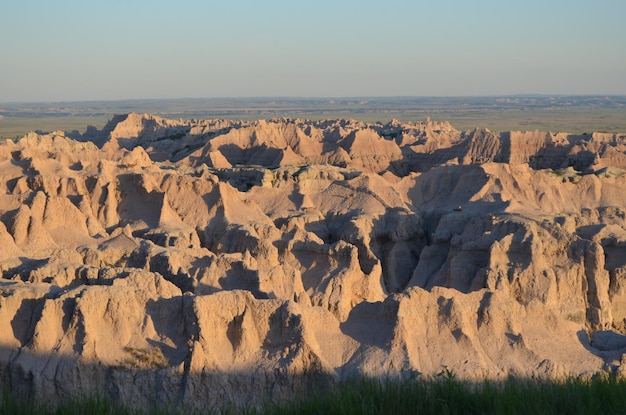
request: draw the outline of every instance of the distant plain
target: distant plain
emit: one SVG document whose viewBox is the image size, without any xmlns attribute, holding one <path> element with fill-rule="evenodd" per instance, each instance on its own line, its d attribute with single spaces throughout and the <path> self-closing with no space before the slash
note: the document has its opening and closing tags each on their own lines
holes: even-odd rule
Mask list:
<svg viewBox="0 0 626 415">
<path fill-rule="evenodd" d="M 458 130 L 466 130 L 478 127 L 498 131 L 536 130 L 577 133 L 604 132 L 626 132 L 626 96 L 578 96 L 518 95 L 514 96 L 475 97 L 418 97 L 294 98 L 204 98 L 38 103 L 0 103 L 0 139 L 18 138 L 32 131 L 52 132 L 56 130 L 84 132 L 88 124 L 101 129 L 115 114 L 132 112 L 149 113 L 169 118 L 224 119 L 254 120 L 285 117 L 292 118 L 321 119 L 353 118 L 361 121 L 386 123 L 394 119 L 402 121 L 422 121 L 429 117 L 438 121 L 448 121 Z"/>
</svg>

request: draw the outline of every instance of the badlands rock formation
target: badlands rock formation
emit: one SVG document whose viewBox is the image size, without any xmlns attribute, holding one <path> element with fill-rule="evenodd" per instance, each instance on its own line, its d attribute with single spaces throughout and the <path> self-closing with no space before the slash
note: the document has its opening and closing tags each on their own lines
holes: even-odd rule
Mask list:
<svg viewBox="0 0 626 415">
<path fill-rule="evenodd" d="M 350 120 L 311 121 L 284 119 L 257 122 L 170 120 L 148 115 L 131 114 L 114 117 L 103 130 L 89 129 L 84 135 L 34 134 L 0 145 L 0 377 L 1 386 L 24 396 L 53 401 L 97 392 L 129 406 L 172 405 L 205 408 L 230 402 L 241 406 L 290 398 L 358 373 L 379 376 L 433 376 L 451 369 L 460 378 L 549 377 L 626 371 L 626 143 L 626 135 L 597 133 L 580 136 L 542 132 L 458 131 L 446 122 L 369 124 Z"/>
</svg>

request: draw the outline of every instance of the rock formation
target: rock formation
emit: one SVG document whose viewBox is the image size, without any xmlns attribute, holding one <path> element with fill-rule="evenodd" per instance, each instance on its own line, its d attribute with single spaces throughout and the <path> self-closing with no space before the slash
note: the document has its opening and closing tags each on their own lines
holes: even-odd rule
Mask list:
<svg viewBox="0 0 626 415">
<path fill-rule="evenodd" d="M 131 114 L 114 117 L 101 131 L 91 129 L 81 137 L 68 138 L 64 133 L 34 134 L 0 144 L 0 384 L 13 393 L 53 401 L 97 392 L 129 406 L 178 405 L 199 409 L 227 402 L 246 406 L 293 397 L 358 373 L 379 376 L 434 376 L 448 370 L 467 380 L 510 376 L 549 378 L 609 371 L 622 374 L 626 341 L 626 134 L 577 135 L 543 132 L 458 131 L 445 122 L 371 124 L 349 120 L 173 121 L 149 115 Z"/>
</svg>

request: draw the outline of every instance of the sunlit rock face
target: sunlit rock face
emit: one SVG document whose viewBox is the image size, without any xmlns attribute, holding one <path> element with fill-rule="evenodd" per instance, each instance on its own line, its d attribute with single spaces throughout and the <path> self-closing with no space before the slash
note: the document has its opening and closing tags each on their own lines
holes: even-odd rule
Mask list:
<svg viewBox="0 0 626 415">
<path fill-rule="evenodd" d="M 149 115 L 131 114 L 114 117 L 104 129 L 69 139 L 64 133 L 36 134 L 0 144 L 0 382 L 8 391 L 52 402 L 95 392 L 130 406 L 183 405 L 196 410 L 217 404 L 254 405 L 304 394 L 353 375 L 434 376 L 446 370 L 466 379 L 500 379 L 509 376 L 551 378 L 608 371 L 623 372 L 626 326 L 626 136 L 619 134 L 570 135 L 566 133 L 459 131 L 444 122 L 370 124 L 351 120 L 175 121 Z"/>
</svg>

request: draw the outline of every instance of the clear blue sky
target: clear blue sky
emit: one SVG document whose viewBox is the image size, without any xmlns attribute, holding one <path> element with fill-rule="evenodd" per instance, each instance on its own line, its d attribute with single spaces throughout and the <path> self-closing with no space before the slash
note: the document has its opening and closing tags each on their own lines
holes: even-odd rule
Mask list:
<svg viewBox="0 0 626 415">
<path fill-rule="evenodd" d="M 479 0 L 387 1 L 349 0 L 286 1 L 116 0 L 6 0 L 0 9 L 0 101 L 45 101 L 147 98 L 267 96 L 434 96 L 522 94 L 626 94 L 626 0 Z"/>
</svg>

